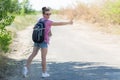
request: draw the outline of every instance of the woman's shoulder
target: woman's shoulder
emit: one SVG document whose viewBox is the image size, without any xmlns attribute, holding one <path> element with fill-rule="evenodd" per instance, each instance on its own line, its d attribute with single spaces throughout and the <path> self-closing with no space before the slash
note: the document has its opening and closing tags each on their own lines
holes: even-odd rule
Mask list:
<svg viewBox="0 0 120 80">
<path fill-rule="evenodd" d="M 40 18 L 40 20 L 41 20 L 49 22 L 54 22 L 52 20 L 44 18 Z"/>
<path fill-rule="evenodd" d="M 52 20 L 48 19 L 47 21 L 50 22 L 54 22 Z"/>
<path fill-rule="evenodd" d="M 53 21 L 52 20 L 48 20 L 47 19 L 46 24 L 51 25 Z"/>
</svg>

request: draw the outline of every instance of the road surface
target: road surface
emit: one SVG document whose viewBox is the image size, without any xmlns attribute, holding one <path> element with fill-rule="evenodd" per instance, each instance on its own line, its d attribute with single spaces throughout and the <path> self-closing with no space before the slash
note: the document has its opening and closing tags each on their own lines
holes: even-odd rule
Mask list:
<svg viewBox="0 0 120 80">
<path fill-rule="evenodd" d="M 48 72 L 52 75 L 48 78 L 41 78 L 41 57 L 40 51 L 38 54 L 34 59 L 31 65 L 30 70 L 29 77 L 25 78 L 21 75 L 21 71 L 22 67 L 17 69 L 19 73 L 17 73 L 13 76 L 10 76 L 8 80 L 120 80 L 120 48 L 120 36 L 106 34 L 102 32 L 96 30 L 92 27 L 93 25 L 87 23 L 81 22 L 77 22 L 72 25 L 61 26 L 55 27 L 53 25 L 52 30 L 53 37 L 52 35 L 47 56 L 47 60 Z M 31 41 L 32 25 L 24 30 L 20 31 L 17 33 L 17 37 L 14 41 L 15 46 L 16 45 L 13 50 L 13 54 L 15 54 L 10 57 L 16 60 L 23 62 L 22 65 L 23 66 L 26 61 L 26 60 L 31 53 L 32 52 L 33 44 L 32 39 Z"/>
</svg>

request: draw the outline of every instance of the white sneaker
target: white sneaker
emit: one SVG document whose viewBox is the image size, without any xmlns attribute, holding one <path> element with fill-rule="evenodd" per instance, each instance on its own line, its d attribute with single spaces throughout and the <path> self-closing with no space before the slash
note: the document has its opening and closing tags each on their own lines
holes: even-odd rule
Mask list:
<svg viewBox="0 0 120 80">
<path fill-rule="evenodd" d="M 24 67 L 23 70 L 23 76 L 26 77 L 27 77 L 28 72 L 28 68 L 26 67 Z"/>
<path fill-rule="evenodd" d="M 45 77 L 43 78 L 48 77 L 51 75 L 46 72 L 44 73 L 42 73 L 42 77 Z"/>
</svg>

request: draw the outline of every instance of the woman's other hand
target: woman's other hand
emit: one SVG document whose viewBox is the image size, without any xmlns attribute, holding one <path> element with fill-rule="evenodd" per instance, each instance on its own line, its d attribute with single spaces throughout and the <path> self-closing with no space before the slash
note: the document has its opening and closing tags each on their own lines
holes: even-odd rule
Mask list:
<svg viewBox="0 0 120 80">
<path fill-rule="evenodd" d="M 70 24 L 72 25 L 73 24 L 73 20 L 70 20 L 69 23 Z"/>
</svg>

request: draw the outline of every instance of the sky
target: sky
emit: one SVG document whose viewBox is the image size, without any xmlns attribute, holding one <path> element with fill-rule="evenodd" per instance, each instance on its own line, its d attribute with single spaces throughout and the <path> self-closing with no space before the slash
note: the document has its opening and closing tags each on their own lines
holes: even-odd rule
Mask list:
<svg viewBox="0 0 120 80">
<path fill-rule="evenodd" d="M 96 2 L 96 0 L 33 0 L 29 0 L 31 5 L 32 5 L 32 8 L 36 10 L 41 10 L 42 7 L 45 6 L 51 7 L 53 9 L 58 9 L 63 8 L 69 6 L 73 6 L 73 5 L 77 3 L 75 2 L 80 2 L 81 1 L 81 2 L 89 4 L 92 3 Z M 23 0 L 18 0 L 21 1 Z M 98 1 L 99 0 L 97 0 L 97 1 Z"/>
</svg>

